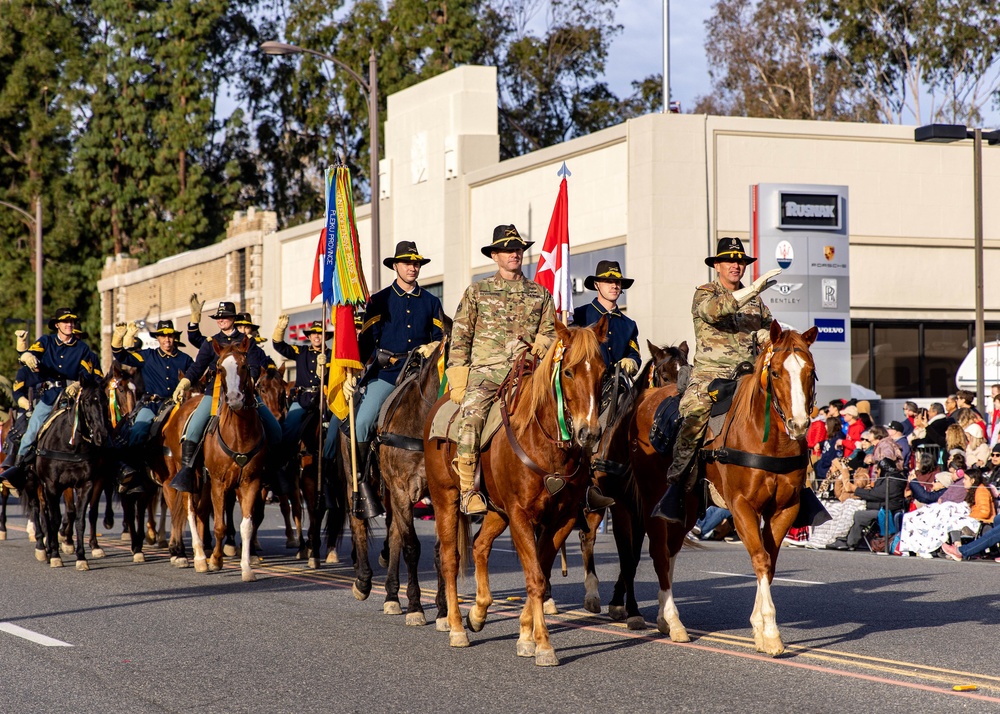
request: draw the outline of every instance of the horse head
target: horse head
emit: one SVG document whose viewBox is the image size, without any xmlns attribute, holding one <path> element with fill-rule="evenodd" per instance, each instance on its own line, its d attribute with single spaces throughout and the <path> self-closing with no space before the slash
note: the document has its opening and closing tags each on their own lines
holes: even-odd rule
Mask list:
<svg viewBox="0 0 1000 714">
<path fill-rule="evenodd" d="M 80 422 L 86 433 L 88 440 L 96 447 L 103 447 L 109 436 L 108 419 L 108 398 L 103 388 L 96 386 L 83 386 L 78 396 L 77 406 L 80 414 Z"/>
<path fill-rule="evenodd" d="M 677 384 L 679 391 L 683 391 L 683 386 L 686 386 L 686 373 L 690 371 L 682 369 L 688 366 L 689 346 L 685 340 L 677 346 L 660 347 L 647 340 L 647 344 L 651 357 L 651 362 L 647 370 L 638 381 L 643 386 L 661 387 L 670 384 Z"/>
<path fill-rule="evenodd" d="M 108 412 L 113 426 L 133 411 L 138 400 L 138 389 L 136 383 L 137 372 L 121 365 L 117 362 L 112 362 L 112 366 L 105 378 L 103 384 L 103 388 L 107 396 Z"/>
<path fill-rule="evenodd" d="M 249 336 L 245 336 L 240 342 L 225 346 L 215 341 L 212 343 L 218 357 L 216 365 L 219 377 L 223 386 L 226 405 L 233 410 L 240 410 L 254 404 L 254 389 L 247 357 L 247 352 L 251 344 Z"/>
<path fill-rule="evenodd" d="M 277 368 L 269 368 L 262 372 L 257 382 L 257 389 L 263 402 L 275 416 L 279 420 L 287 414 L 288 402 L 287 384 L 284 379 L 285 364 Z"/>
<path fill-rule="evenodd" d="M 793 330 L 783 330 L 775 319 L 770 326 L 770 341 L 758 357 L 755 373 L 759 376 L 761 389 L 771 397 L 774 408 L 781 417 L 786 431 L 792 439 L 801 439 L 805 437 L 810 421 L 810 413 L 815 401 L 816 370 L 809 348 L 819 332 L 815 326 L 801 334 Z"/>
</svg>

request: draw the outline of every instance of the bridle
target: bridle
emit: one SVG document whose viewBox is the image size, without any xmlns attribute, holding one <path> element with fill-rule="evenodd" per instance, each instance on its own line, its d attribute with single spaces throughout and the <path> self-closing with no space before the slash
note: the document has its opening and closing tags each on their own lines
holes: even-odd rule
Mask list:
<svg viewBox="0 0 1000 714">
<path fill-rule="evenodd" d="M 783 428 L 788 435 L 787 421 L 784 410 L 774 390 L 773 377 L 770 367 L 773 355 L 780 352 L 795 353 L 809 355 L 809 351 L 798 347 L 788 347 L 776 348 L 769 346 L 764 356 L 763 363 L 759 379 L 759 388 L 766 398 L 765 405 L 765 414 L 764 429 L 762 441 L 767 443 L 770 432 L 770 418 L 772 406 L 777 415 Z M 809 402 L 806 407 L 807 414 L 812 412 L 815 404 L 815 385 L 817 376 L 813 367 L 812 380 L 812 387 Z"/>
</svg>

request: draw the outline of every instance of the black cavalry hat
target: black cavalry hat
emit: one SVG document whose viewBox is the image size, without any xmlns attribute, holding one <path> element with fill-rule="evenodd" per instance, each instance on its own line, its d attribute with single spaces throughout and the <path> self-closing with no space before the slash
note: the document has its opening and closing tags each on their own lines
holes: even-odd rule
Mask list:
<svg viewBox="0 0 1000 714">
<path fill-rule="evenodd" d="M 587 276 L 584 281 L 585 288 L 589 290 L 596 290 L 595 282 L 598 280 L 616 280 L 620 282 L 622 290 L 630 288 L 635 280 L 623 277 L 618 261 L 601 260 L 598 264 L 594 275 Z"/>
<path fill-rule="evenodd" d="M 235 303 L 224 301 L 219 303 L 218 307 L 215 313 L 210 316 L 213 319 L 234 319 L 238 316 L 235 307 Z"/>
<path fill-rule="evenodd" d="M 422 256 L 419 252 L 414 241 L 401 241 L 397 243 L 394 256 L 383 259 L 383 264 L 388 268 L 392 269 L 395 262 L 400 261 L 409 261 L 418 262 L 421 266 L 430 262 L 430 259 Z"/>
<path fill-rule="evenodd" d="M 705 258 L 706 265 L 713 267 L 718 261 L 739 262 L 745 265 L 749 265 L 758 259 L 747 255 L 742 241 L 738 238 L 732 237 L 723 237 L 718 240 L 716 256 Z"/>
<path fill-rule="evenodd" d="M 252 322 L 250 313 L 242 312 L 236 314 L 234 321 L 234 326 L 247 326 L 254 330 L 258 330 L 260 326 Z"/>
<path fill-rule="evenodd" d="M 180 340 L 180 332 L 176 330 L 172 321 L 172 320 L 167 319 L 165 320 L 159 320 L 156 324 L 155 329 L 149 331 L 150 336 L 154 337 L 165 336 L 171 336 L 175 337 L 175 344 L 178 348 L 186 346 Z"/>
<path fill-rule="evenodd" d="M 492 257 L 492 253 L 498 251 L 511 251 L 517 249 L 523 249 L 525 250 L 535 243 L 531 241 L 526 241 L 522 238 L 513 224 L 508 225 L 498 225 L 494 230 L 492 243 L 480 249 L 484 255 L 488 257 Z"/>
<path fill-rule="evenodd" d="M 306 336 L 312 334 L 322 334 L 324 333 L 322 322 L 318 320 L 311 322 L 309 327 L 304 330 L 300 333 Z M 328 333 L 327 339 L 332 338 L 332 333 Z"/>
<path fill-rule="evenodd" d="M 56 312 L 53 318 L 48 321 L 49 330 L 56 330 L 56 324 L 60 322 L 74 322 L 79 318 L 71 308 L 59 308 Z"/>
</svg>

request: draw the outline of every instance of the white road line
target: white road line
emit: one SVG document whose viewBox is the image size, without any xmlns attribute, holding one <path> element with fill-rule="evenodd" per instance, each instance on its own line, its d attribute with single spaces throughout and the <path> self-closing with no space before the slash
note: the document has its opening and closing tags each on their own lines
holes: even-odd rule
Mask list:
<svg viewBox="0 0 1000 714">
<path fill-rule="evenodd" d="M 750 574 L 735 573 L 715 571 L 699 571 L 704 573 L 718 575 L 734 577 L 742 577 L 756 580 L 756 575 Z M 817 585 L 824 585 L 829 584 L 824 582 L 775 577 L 773 580 L 778 581 L 802 584 Z"/>
<path fill-rule="evenodd" d="M 22 638 L 47 647 L 72 647 L 73 645 L 35 632 L 7 622 L 0 622 L 0 631 Z"/>
</svg>

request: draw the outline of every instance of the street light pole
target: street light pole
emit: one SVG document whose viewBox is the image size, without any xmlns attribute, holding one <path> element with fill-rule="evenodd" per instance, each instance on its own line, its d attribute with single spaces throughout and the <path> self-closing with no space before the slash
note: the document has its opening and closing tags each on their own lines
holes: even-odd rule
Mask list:
<svg viewBox="0 0 1000 714">
<path fill-rule="evenodd" d="M 5 201 L 0 201 L 0 205 L 7 207 L 20 214 L 21 220 L 35 233 L 35 253 L 36 257 L 35 274 L 36 281 L 35 292 L 35 322 L 36 340 L 42 336 L 43 316 L 43 278 L 42 225 L 42 205 L 40 195 L 35 199 L 36 209 L 34 217 L 22 208 Z"/>
<path fill-rule="evenodd" d="M 381 267 L 380 248 L 379 166 L 378 99 L 377 62 L 373 47 L 369 59 L 369 78 L 367 82 L 352 68 L 331 55 L 295 45 L 273 41 L 261 43 L 260 50 L 266 54 L 278 56 L 298 54 L 308 54 L 327 60 L 348 73 L 359 86 L 367 101 L 370 141 L 370 155 L 369 178 L 370 189 L 372 266 L 369 282 L 373 293 L 380 289 L 380 271 Z"/>
</svg>

